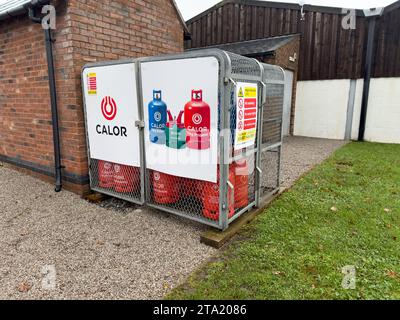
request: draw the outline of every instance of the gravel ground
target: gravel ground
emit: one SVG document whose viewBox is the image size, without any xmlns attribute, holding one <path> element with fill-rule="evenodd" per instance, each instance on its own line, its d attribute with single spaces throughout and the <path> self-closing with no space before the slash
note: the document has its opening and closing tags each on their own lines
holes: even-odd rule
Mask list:
<svg viewBox="0 0 400 320">
<path fill-rule="evenodd" d="M 0 167 L 0 299 L 154 299 L 161 298 L 173 287 L 184 281 L 191 272 L 217 252 L 216 250 L 200 244 L 199 237 L 206 227 L 180 218 L 148 209 L 144 209 L 116 200 L 107 201 L 100 206 L 86 202 L 76 195 L 66 191 L 56 194 L 51 185 L 1 166 Z M 324 159 L 344 142 L 302 138 L 288 138 L 284 147 L 283 168 L 284 185 L 288 186 L 302 174 Z"/>
<path fill-rule="evenodd" d="M 332 140 L 320 139 L 301 137 L 287 137 L 284 142 L 282 156 L 282 165 L 281 182 L 283 187 L 290 187 L 302 175 L 310 170 L 316 165 L 320 163 L 330 156 L 335 151 L 346 144 L 346 141 Z"/>
<path fill-rule="evenodd" d="M 36 298 L 79 299 L 83 298 L 98 299 L 147 299 L 160 298 L 172 287 L 184 280 L 190 272 L 213 254 L 215 250 L 199 243 L 199 236 L 204 227 L 176 217 L 158 213 L 147 209 L 143 210 L 132 206 L 110 206 L 108 202 L 105 208 L 87 202 L 76 195 L 66 191 L 56 194 L 50 185 L 0 166 L 0 245 L 0 299 L 20 298 L 27 299 Z M 46 290 L 42 289 L 43 268 L 56 271 L 56 290 Z"/>
</svg>

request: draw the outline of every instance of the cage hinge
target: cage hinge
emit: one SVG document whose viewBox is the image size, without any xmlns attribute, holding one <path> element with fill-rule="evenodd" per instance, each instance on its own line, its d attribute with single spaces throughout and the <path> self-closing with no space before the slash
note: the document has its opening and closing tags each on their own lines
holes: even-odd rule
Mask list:
<svg viewBox="0 0 400 320">
<path fill-rule="evenodd" d="M 230 77 L 228 81 L 232 82 L 234 85 L 235 86 L 237 86 L 237 82 L 231 78 Z"/>
<path fill-rule="evenodd" d="M 263 171 L 262 170 L 260 167 L 257 167 L 256 169 L 260 175 L 261 174 L 262 174 Z"/>
<path fill-rule="evenodd" d="M 143 121 L 137 120 L 139 121 L 135 121 L 135 126 L 138 128 L 145 128 L 145 122 Z"/>
<path fill-rule="evenodd" d="M 232 183 L 228 180 L 227 183 L 230 189 L 234 190 L 234 187 Z"/>
</svg>

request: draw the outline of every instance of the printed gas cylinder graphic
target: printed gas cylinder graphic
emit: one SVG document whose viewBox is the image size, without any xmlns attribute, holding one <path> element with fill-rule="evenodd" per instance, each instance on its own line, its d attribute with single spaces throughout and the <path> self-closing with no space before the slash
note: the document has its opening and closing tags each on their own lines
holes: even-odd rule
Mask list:
<svg viewBox="0 0 400 320">
<path fill-rule="evenodd" d="M 174 176 L 162 173 L 157 171 L 153 171 L 152 176 L 153 195 L 155 203 L 164 204 L 170 204 L 174 203 L 178 201 L 180 197 L 179 188 L 179 177 Z"/>
<path fill-rule="evenodd" d="M 114 184 L 114 191 L 121 193 L 130 193 L 138 191 L 140 184 L 140 172 L 139 168 L 124 165 L 114 164 L 114 178 L 113 176 Z"/>
<path fill-rule="evenodd" d="M 244 207 L 248 205 L 249 201 L 248 199 L 249 195 L 249 170 L 247 162 L 245 159 L 236 161 L 235 167 L 235 187 L 234 191 L 235 209 Z"/>
<path fill-rule="evenodd" d="M 219 220 L 219 197 L 220 193 L 219 191 L 220 187 L 219 180 L 219 167 L 217 172 L 218 179 L 217 183 L 203 182 L 202 192 L 203 208 L 203 215 L 207 218 L 214 220 Z M 234 213 L 234 197 L 233 190 L 229 187 L 228 194 L 229 209 L 228 216 L 229 218 L 233 217 Z M 234 169 L 232 165 L 229 170 L 229 181 L 235 186 L 235 178 Z"/>
<path fill-rule="evenodd" d="M 210 107 L 207 103 L 203 101 L 203 90 L 192 90 L 192 100 L 185 105 L 185 115 L 186 139 L 187 147 L 191 149 L 201 150 L 210 149 L 210 134 L 211 136 L 210 127 Z"/>
<path fill-rule="evenodd" d="M 183 121 L 182 123 L 182 118 L 185 111 L 180 112 L 177 119 L 172 116 L 170 110 L 167 111 L 168 116 L 168 120 L 165 131 L 166 135 L 166 146 L 175 149 L 182 149 L 186 148 L 186 131 Z"/>
<path fill-rule="evenodd" d="M 167 120 L 167 107 L 166 103 L 162 101 L 162 92 L 158 90 L 153 90 L 153 100 L 149 103 L 148 107 L 149 113 L 149 128 L 150 140 L 152 143 L 164 145 L 166 142 L 165 128 Z"/>
<path fill-rule="evenodd" d="M 114 173 L 113 164 L 109 162 L 100 160 L 98 162 L 98 172 L 99 186 L 102 188 L 113 188 L 114 184 Z"/>
</svg>

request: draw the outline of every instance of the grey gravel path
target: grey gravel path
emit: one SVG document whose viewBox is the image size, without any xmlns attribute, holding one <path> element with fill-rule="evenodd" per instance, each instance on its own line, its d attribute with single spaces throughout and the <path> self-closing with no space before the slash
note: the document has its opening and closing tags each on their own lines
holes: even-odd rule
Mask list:
<svg viewBox="0 0 400 320">
<path fill-rule="evenodd" d="M 51 185 L 1 166 L 0 167 L 0 299 L 152 299 L 161 298 L 173 287 L 184 281 L 191 272 L 217 252 L 217 251 L 199 243 L 199 237 L 204 227 L 183 219 L 130 205 L 107 204 L 104 208 L 84 201 L 78 196 L 66 191 L 55 194 Z M 283 169 L 284 184 L 289 185 L 300 175 L 325 158 L 344 142 L 299 138 L 289 138 L 284 148 Z M 55 289 L 53 285 L 53 270 L 56 274 Z"/>
<path fill-rule="evenodd" d="M 199 236 L 203 227 L 185 220 L 152 211 L 132 208 L 121 210 L 106 209 L 82 200 L 79 196 L 66 191 L 55 195 L 51 185 L 0 166 L 0 298 L 48 298 L 135 299 L 146 299 L 160 298 L 172 287 L 184 280 L 190 272 L 212 255 L 216 251 L 199 243 Z M 55 290 L 43 290 L 42 285 L 43 276 L 42 268 L 46 266 L 55 267 L 57 286 Z"/>
<path fill-rule="evenodd" d="M 348 142 L 336 140 L 319 139 L 303 137 L 287 137 L 284 142 L 282 156 L 282 170 L 281 179 L 283 187 L 289 187 L 302 175 L 310 170 L 316 165 L 320 163 L 326 159 L 335 151 L 346 144 Z"/>
</svg>

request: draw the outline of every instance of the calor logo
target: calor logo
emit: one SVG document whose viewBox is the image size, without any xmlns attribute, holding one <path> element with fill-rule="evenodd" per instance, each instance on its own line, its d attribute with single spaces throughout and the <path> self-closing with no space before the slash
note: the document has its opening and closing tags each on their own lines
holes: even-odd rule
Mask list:
<svg viewBox="0 0 400 320">
<path fill-rule="evenodd" d="M 117 174 L 118 173 L 121 171 L 121 167 L 118 165 L 114 165 L 114 170 Z"/>
<path fill-rule="evenodd" d="M 113 120 L 116 116 L 117 112 L 117 106 L 115 101 L 112 97 L 108 96 L 104 97 L 101 103 L 101 110 L 103 115 L 105 119 L 109 121 Z"/>
<path fill-rule="evenodd" d="M 155 171 L 154 176 L 155 181 L 159 181 L 160 179 L 160 175 L 157 171 L 156 173 Z"/>
<path fill-rule="evenodd" d="M 154 119 L 157 123 L 158 122 L 161 120 L 162 116 L 160 112 L 155 112 L 154 115 Z"/>
<path fill-rule="evenodd" d="M 197 113 L 192 116 L 192 120 L 194 124 L 199 125 L 202 121 L 203 120 L 201 115 Z"/>
</svg>

